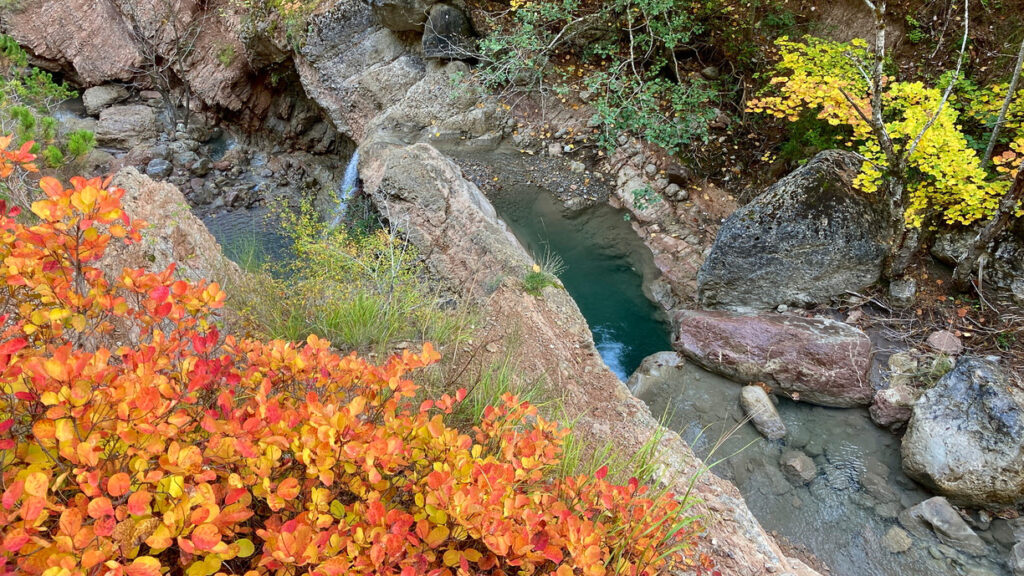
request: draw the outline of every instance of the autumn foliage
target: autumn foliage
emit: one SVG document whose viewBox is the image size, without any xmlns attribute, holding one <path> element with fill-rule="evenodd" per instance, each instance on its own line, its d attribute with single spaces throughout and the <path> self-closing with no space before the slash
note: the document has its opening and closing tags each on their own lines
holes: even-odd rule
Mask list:
<svg viewBox="0 0 1024 576">
<path fill-rule="evenodd" d="M 142 223 L 131 220 L 121 208 L 121 191 L 100 180 L 73 179 L 70 189 L 47 177 L 40 184 L 47 197 L 31 206 L 35 223 L 0 205 L 0 276 L 5 282 L 0 299 L 0 574 L 85 575 L 346 574 L 657 574 L 675 568 L 709 571 L 709 561 L 696 551 L 698 527 L 680 519 L 678 502 L 669 494 L 655 495 L 635 479 L 619 486 L 604 475 L 561 478 L 553 474 L 566 431 L 512 396 L 486 411 L 481 423 L 466 433 L 448 425 L 445 418 L 466 392 L 425 401 L 406 374 L 439 359 L 428 343 L 420 354 L 404 353 L 377 367 L 354 355 L 338 355 L 325 340 L 312 337 L 303 345 L 236 338 L 219 332 L 216 313 L 226 296 L 216 284 L 195 284 L 176 279 L 173 266 L 161 271 L 127 270 L 107 275 L 100 265 L 110 242 L 139 242 Z"/>
</svg>

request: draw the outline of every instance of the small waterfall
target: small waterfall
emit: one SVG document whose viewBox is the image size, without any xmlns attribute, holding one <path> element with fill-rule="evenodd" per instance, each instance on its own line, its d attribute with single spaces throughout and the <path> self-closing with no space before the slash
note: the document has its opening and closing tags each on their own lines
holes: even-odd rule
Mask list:
<svg viewBox="0 0 1024 576">
<path fill-rule="evenodd" d="M 339 225 L 346 212 L 348 203 L 359 186 L 359 175 L 358 171 L 359 153 L 357 149 L 353 154 L 346 168 L 338 193 L 338 205 L 335 213 L 335 217 L 332 223 L 332 227 Z"/>
</svg>

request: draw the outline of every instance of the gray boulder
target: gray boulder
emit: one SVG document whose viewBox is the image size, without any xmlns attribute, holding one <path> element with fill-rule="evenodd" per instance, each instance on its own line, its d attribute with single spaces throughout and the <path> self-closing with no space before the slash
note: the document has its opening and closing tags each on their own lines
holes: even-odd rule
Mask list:
<svg viewBox="0 0 1024 576">
<path fill-rule="evenodd" d="M 765 437 L 770 440 L 778 440 L 786 436 L 787 430 L 775 406 L 764 389 L 758 386 L 746 386 L 741 389 L 740 401 L 741 407 L 756 429 Z"/>
<path fill-rule="evenodd" d="M 872 350 L 869 338 L 860 330 L 844 323 L 826 319 L 808 318 L 770 313 L 736 313 L 720 311 L 679 311 L 674 318 L 677 329 L 673 345 L 676 349 L 706 369 L 741 382 L 765 382 L 795 399 L 825 406 L 848 407 L 870 404 L 874 392 L 868 379 Z"/>
<path fill-rule="evenodd" d="M 886 209 L 880 195 L 863 194 L 852 189 L 852 181 L 859 172 L 861 162 L 854 154 L 840 151 L 825 151 L 812 158 L 808 163 L 773 185 L 747 205 L 734 212 L 722 226 L 709 255 L 698 273 L 698 296 L 702 307 L 734 309 L 746 308 L 771 309 L 781 304 L 802 305 L 828 301 L 830 297 L 851 290 L 858 290 L 878 281 L 888 245 Z"/>
<path fill-rule="evenodd" d="M 394 31 L 422 31 L 427 20 L 430 8 L 437 0 L 368 0 L 374 15 L 385 28 Z"/>
<path fill-rule="evenodd" d="M 960 504 L 974 506 L 1011 505 L 1024 500 L 1024 446 L 1021 441 L 1024 436 L 1024 394 L 1011 383 L 1008 377 L 993 361 L 972 357 L 962 357 L 953 370 L 944 376 L 915 402 L 912 416 L 902 443 L 903 468 L 907 474 Z"/>
<path fill-rule="evenodd" d="M 965 229 L 957 229 L 955 230 L 938 233 L 933 241 L 930 251 L 931 255 L 937 260 L 949 266 L 956 266 L 959 261 L 966 255 L 977 233 L 977 230 Z"/>
<path fill-rule="evenodd" d="M 155 179 L 165 178 L 171 174 L 173 170 L 173 165 L 165 159 L 155 158 L 149 162 L 146 168 L 146 175 Z"/>
<path fill-rule="evenodd" d="M 126 150 L 155 139 L 159 131 L 158 121 L 153 109 L 145 105 L 126 105 L 106 108 L 100 112 L 95 135 L 98 144 Z"/>
<path fill-rule="evenodd" d="M 461 10 L 446 4 L 436 4 L 431 8 L 422 39 L 422 46 L 424 57 L 428 59 L 457 60 L 464 60 L 472 58 L 476 54 L 473 29 L 469 19 Z"/>
<path fill-rule="evenodd" d="M 930 527 L 939 539 L 943 543 L 976 556 L 982 555 L 986 552 L 987 548 L 984 542 L 968 525 L 946 499 L 940 496 L 936 496 L 920 503 L 902 512 L 899 516 L 899 521 L 908 531 L 919 535 L 923 534 L 922 527 Z"/>
<path fill-rule="evenodd" d="M 111 84 L 106 85 L 92 87 L 85 90 L 82 95 L 83 103 L 87 113 L 91 116 L 97 116 L 104 109 L 120 102 L 128 98 L 129 92 L 124 86 Z"/>
</svg>

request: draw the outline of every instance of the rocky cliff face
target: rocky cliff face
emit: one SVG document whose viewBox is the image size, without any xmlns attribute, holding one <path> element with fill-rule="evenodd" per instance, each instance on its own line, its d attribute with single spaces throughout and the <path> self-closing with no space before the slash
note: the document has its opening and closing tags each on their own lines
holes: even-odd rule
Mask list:
<svg viewBox="0 0 1024 576">
<path fill-rule="evenodd" d="M 239 38 L 240 17 L 233 12 L 230 0 L 182 0 L 175 3 L 177 20 L 175 27 L 167 26 L 167 10 L 162 0 L 25 0 L 2 12 L 7 32 L 29 51 L 41 66 L 62 72 L 77 83 L 86 86 L 115 82 L 137 82 L 143 87 L 152 87 L 145 77 L 146 63 L 153 55 L 165 63 L 182 54 L 180 69 L 183 77 L 175 80 L 186 82 L 201 103 L 245 116 L 263 117 L 270 102 L 269 94 L 249 65 L 245 46 Z"/>
</svg>

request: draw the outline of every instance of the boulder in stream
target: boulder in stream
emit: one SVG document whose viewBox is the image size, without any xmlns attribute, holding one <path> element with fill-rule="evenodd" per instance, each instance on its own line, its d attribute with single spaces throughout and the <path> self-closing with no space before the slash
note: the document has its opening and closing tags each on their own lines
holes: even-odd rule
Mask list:
<svg viewBox="0 0 1024 576">
<path fill-rule="evenodd" d="M 840 407 L 862 406 L 870 403 L 874 393 L 868 379 L 872 348 L 868 336 L 858 329 L 844 323 L 822 318 L 810 318 L 770 313 L 738 313 L 719 311 L 680 311 L 675 314 L 676 333 L 673 345 L 679 351 L 706 369 L 741 382 L 764 382 L 794 399 L 825 406 Z"/>
<path fill-rule="evenodd" d="M 780 466 L 781 470 L 789 482 L 797 486 L 805 485 L 809 483 L 817 477 L 817 468 L 813 460 L 804 453 L 800 451 L 791 450 L 783 453 L 780 459 Z"/>
<path fill-rule="evenodd" d="M 936 496 L 903 511 L 899 516 L 900 523 L 908 530 L 919 535 L 923 534 L 922 527 L 930 527 L 934 532 L 941 542 L 976 556 L 984 554 L 987 549 L 986 544 L 968 525 L 959 514 L 944 497 Z"/>
<path fill-rule="evenodd" d="M 860 170 L 861 160 L 853 153 L 832 150 L 819 153 L 806 164 L 772 186 L 748 204 L 733 213 L 721 227 L 713 246 L 698 275 L 698 297 L 702 307 L 729 309 L 772 309 L 781 304 L 802 305 L 829 301 L 830 297 L 870 285 L 878 281 L 888 245 L 886 208 L 879 195 L 864 194 L 853 189 L 852 182 Z"/>
<path fill-rule="evenodd" d="M 685 363 L 683 359 L 677 352 L 667 351 L 653 354 L 645 358 L 637 369 L 630 377 L 626 385 L 635 397 L 639 397 L 660 382 L 682 380 L 681 371 Z"/>
<path fill-rule="evenodd" d="M 971 506 L 1012 505 L 1024 500 L 1024 393 L 1013 384 L 1006 373 L 992 360 L 973 357 L 961 357 L 953 370 L 944 376 L 915 402 L 912 416 L 902 443 L 903 468 L 909 476 L 929 486 L 959 504 Z"/>
<path fill-rule="evenodd" d="M 742 409 L 756 429 L 765 437 L 770 440 L 779 440 L 786 436 L 787 430 L 775 406 L 764 389 L 758 386 L 746 386 L 741 390 L 740 401 Z"/>
</svg>

